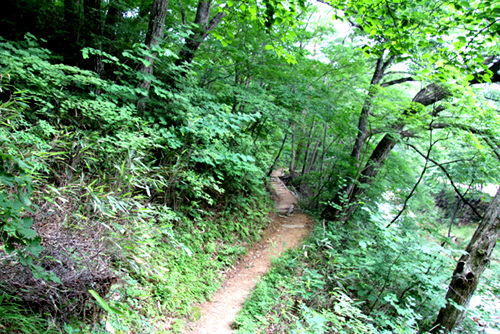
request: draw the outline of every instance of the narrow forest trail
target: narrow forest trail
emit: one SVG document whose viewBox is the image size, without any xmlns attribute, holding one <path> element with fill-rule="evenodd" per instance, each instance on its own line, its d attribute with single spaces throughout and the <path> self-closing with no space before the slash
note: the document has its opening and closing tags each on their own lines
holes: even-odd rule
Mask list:
<svg viewBox="0 0 500 334">
<path fill-rule="evenodd" d="M 271 183 L 277 195 L 276 208 L 278 215 L 271 216 L 272 222 L 265 231 L 262 240 L 251 249 L 226 276 L 226 279 L 219 291 L 214 295 L 212 300 L 200 306 L 201 318 L 195 323 L 191 323 L 186 326 L 185 333 L 206 334 L 217 334 L 232 333 L 231 325 L 238 312 L 240 311 L 245 300 L 253 290 L 257 282 L 269 269 L 273 258 L 277 257 L 287 249 L 295 247 L 310 231 L 313 225 L 310 217 L 301 213 L 292 213 L 293 209 L 298 207 L 296 197 L 290 192 L 279 178 L 283 170 L 274 170 L 271 179 Z"/>
</svg>

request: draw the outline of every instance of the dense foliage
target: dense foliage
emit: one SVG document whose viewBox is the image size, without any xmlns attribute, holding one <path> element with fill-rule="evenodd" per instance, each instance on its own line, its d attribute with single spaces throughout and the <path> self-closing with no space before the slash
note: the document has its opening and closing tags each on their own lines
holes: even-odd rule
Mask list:
<svg viewBox="0 0 500 334">
<path fill-rule="evenodd" d="M 500 234 L 496 206 L 499 195 L 484 193 L 484 187 L 498 186 L 500 151 L 499 91 L 496 85 L 500 80 L 498 1 L 267 1 L 70 0 L 6 0 L 0 22 L 0 332 L 96 332 L 113 329 L 117 332 L 178 332 L 198 315 L 196 306 L 216 291 L 225 272 L 263 232 L 271 205 L 266 189 L 266 176 L 275 167 L 287 168 L 286 180 L 300 196 L 302 209 L 317 217 L 317 227 L 308 242 L 278 261 L 251 297 L 233 326 L 240 331 L 367 333 L 466 332 L 475 330 L 471 315 L 498 327 L 491 307 L 474 307 L 463 322 L 473 292 L 487 305 L 498 297 L 498 257 L 492 250 Z M 460 290 L 459 299 L 449 293 Z"/>
</svg>

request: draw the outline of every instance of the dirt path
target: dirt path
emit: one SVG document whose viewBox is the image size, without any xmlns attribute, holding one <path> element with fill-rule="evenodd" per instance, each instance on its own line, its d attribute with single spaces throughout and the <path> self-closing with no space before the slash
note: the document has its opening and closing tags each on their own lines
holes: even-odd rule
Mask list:
<svg viewBox="0 0 500 334">
<path fill-rule="evenodd" d="M 285 186 L 279 177 L 283 171 L 278 170 L 273 172 L 271 182 L 278 196 L 276 207 L 278 215 L 272 218 L 273 222 L 265 231 L 263 239 L 255 246 L 244 257 L 226 277 L 225 281 L 219 291 L 214 295 L 212 300 L 200 306 L 201 318 L 195 323 L 187 325 L 185 333 L 208 334 L 217 334 L 232 333 L 230 326 L 246 299 L 254 288 L 258 280 L 269 270 L 272 258 L 277 257 L 285 250 L 296 246 L 309 232 L 312 226 L 312 221 L 309 216 L 299 213 L 291 213 L 293 209 L 298 207 L 296 198 Z"/>
</svg>

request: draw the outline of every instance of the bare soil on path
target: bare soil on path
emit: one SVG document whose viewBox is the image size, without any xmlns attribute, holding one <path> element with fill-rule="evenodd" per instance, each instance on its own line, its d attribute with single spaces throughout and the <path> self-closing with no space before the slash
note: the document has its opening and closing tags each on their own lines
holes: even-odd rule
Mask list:
<svg viewBox="0 0 500 334">
<path fill-rule="evenodd" d="M 290 192 L 279 178 L 283 170 L 275 170 L 270 180 L 276 194 L 276 210 L 279 214 L 271 216 L 272 222 L 265 231 L 262 240 L 251 249 L 226 276 L 225 281 L 217 293 L 213 296 L 212 300 L 200 305 L 200 312 L 201 316 L 197 322 L 188 324 L 184 333 L 201 334 L 219 334 L 232 333 L 231 324 L 242 307 L 245 300 L 250 294 L 258 281 L 269 269 L 273 258 L 278 257 L 287 249 L 296 247 L 303 238 L 310 233 L 313 223 L 310 217 L 301 213 L 293 213 L 294 209 L 298 208 L 296 197 Z"/>
</svg>

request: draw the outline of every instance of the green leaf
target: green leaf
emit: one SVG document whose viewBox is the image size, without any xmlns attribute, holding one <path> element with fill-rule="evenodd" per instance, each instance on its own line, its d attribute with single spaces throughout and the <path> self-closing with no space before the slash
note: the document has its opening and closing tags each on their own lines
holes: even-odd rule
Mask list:
<svg viewBox="0 0 500 334">
<path fill-rule="evenodd" d="M 473 80 L 475 77 L 474 75 L 470 74 L 468 76 L 467 74 L 466 80 L 469 81 Z"/>
<path fill-rule="evenodd" d="M 22 228 L 17 230 L 18 234 L 18 236 L 22 239 L 31 239 L 35 238 L 38 234 L 34 230 L 30 229 Z"/>
<path fill-rule="evenodd" d="M 39 257 L 40 254 L 43 250 L 44 249 L 43 246 L 39 245 L 35 245 L 33 246 L 27 246 L 25 250 L 32 253 L 35 257 Z"/>
<path fill-rule="evenodd" d="M 82 48 L 82 58 L 84 59 L 88 59 L 89 57 L 89 50 L 88 48 L 84 48 L 83 50 Z"/>
<path fill-rule="evenodd" d="M 123 312 L 111 306 L 102 299 L 96 291 L 92 290 L 88 290 L 91 295 L 95 298 L 98 305 L 106 311 L 117 315 L 123 316 L 124 314 Z"/>
<path fill-rule="evenodd" d="M 257 11 L 256 7 L 252 6 L 250 8 L 249 6 L 249 11 L 251 15 L 251 19 L 256 19 L 257 17 L 256 18 Z"/>
</svg>

